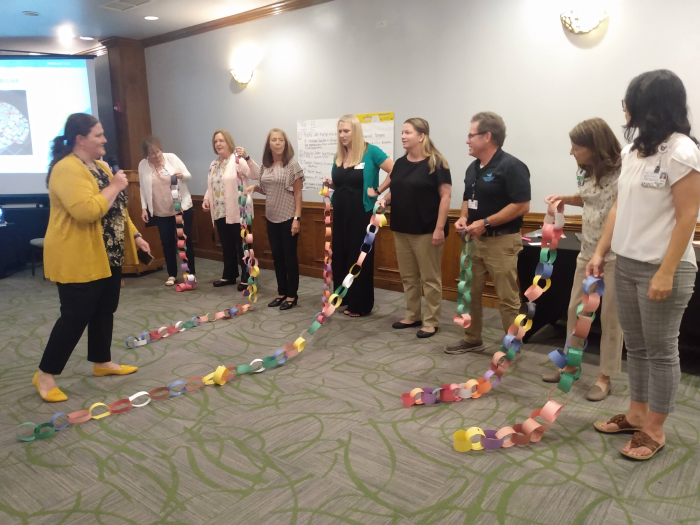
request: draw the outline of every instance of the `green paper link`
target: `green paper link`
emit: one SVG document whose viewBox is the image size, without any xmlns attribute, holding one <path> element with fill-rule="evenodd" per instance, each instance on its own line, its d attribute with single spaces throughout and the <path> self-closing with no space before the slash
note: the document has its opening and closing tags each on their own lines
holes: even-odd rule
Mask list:
<svg viewBox="0 0 700 525">
<path fill-rule="evenodd" d="M 509 348 L 511 349 L 506 349 L 506 348 L 502 346 L 501 349 L 502 352 L 505 352 L 505 358 L 510 361 L 514 359 L 516 355 L 516 351 L 514 347 Z"/>
<path fill-rule="evenodd" d="M 37 425 L 35 423 L 29 422 L 25 422 L 18 425 L 21 426 L 30 425 L 34 427 L 34 431 L 30 437 L 25 438 L 18 435 L 17 436 L 21 441 L 26 442 L 34 441 L 36 438 L 34 432 L 36 432 Z"/>
<path fill-rule="evenodd" d="M 575 376 L 566 372 L 563 372 L 560 380 L 558 384 L 558 388 L 565 393 L 569 393 L 574 380 L 575 380 Z"/>
<path fill-rule="evenodd" d="M 194 322 L 190 321 L 188 321 L 183 324 L 183 327 L 187 329 L 195 327 Z"/>
<path fill-rule="evenodd" d="M 583 350 L 575 348 L 568 348 L 567 355 L 567 366 L 581 367 L 582 360 Z"/>
<path fill-rule="evenodd" d="M 37 426 L 34 430 L 34 435 L 37 440 L 45 439 L 49 437 L 55 433 L 55 429 L 52 424 L 53 423 L 47 422 L 49 423 L 44 423 Z M 50 429 L 46 433 L 41 431 L 46 428 Z"/>
<path fill-rule="evenodd" d="M 314 335 L 318 329 L 322 326 L 316 319 L 310 326 L 307 331 L 312 335 Z"/>
<path fill-rule="evenodd" d="M 242 374 L 249 373 L 253 370 L 251 365 L 240 365 L 236 367 L 236 373 L 238 374 Z"/>
<path fill-rule="evenodd" d="M 347 293 L 348 289 L 341 285 L 333 292 L 342 298 L 344 298 Z"/>
<path fill-rule="evenodd" d="M 180 212 L 181 210 L 181 204 L 179 202 L 175 202 L 174 204 L 174 208 L 176 212 Z"/>
<path fill-rule="evenodd" d="M 577 318 L 578 318 L 582 311 L 585 305 L 581 304 L 577 307 L 576 315 L 577 313 Z M 594 311 L 591 316 L 591 323 L 595 322 L 596 314 Z"/>
<path fill-rule="evenodd" d="M 263 359 L 262 364 L 263 368 L 268 369 L 276 367 L 278 364 L 277 358 L 273 356 L 268 356 Z"/>
</svg>

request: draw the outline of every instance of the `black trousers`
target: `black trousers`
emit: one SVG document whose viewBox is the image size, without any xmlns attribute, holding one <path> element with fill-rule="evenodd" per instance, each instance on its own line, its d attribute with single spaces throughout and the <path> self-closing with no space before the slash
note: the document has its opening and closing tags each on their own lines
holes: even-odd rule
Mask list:
<svg viewBox="0 0 700 525">
<path fill-rule="evenodd" d="M 166 262 L 167 271 L 170 277 L 177 277 L 178 273 L 178 268 L 182 261 L 179 259 L 179 249 L 177 249 L 176 222 L 174 216 L 166 217 L 160 217 L 152 216 L 151 221 L 157 226 Z M 191 208 L 183 212 L 183 226 L 184 232 L 187 238 L 186 243 L 186 251 L 190 273 L 195 275 L 195 257 L 191 233 L 194 214 L 194 209 Z"/>
<path fill-rule="evenodd" d="M 42 372 L 55 375 L 60 375 L 87 326 L 88 332 L 88 361 L 99 363 L 111 361 L 111 347 L 113 327 L 113 315 L 118 306 L 121 286 L 121 267 L 112 267 L 111 277 L 85 283 L 57 284 L 59 295 L 61 316 L 55 324 L 46 347 L 39 367 Z"/>
<path fill-rule="evenodd" d="M 224 267 L 222 279 L 227 280 L 236 280 L 241 275 L 246 281 L 248 277 L 247 268 L 243 260 L 244 255 L 242 244 L 243 240 L 240 235 L 241 228 L 239 223 L 231 224 L 227 224 L 225 217 L 215 220 L 216 226 L 222 246 L 224 261 Z M 238 266 L 242 269 L 239 275 Z M 252 227 L 248 229 L 252 232 Z"/>
<path fill-rule="evenodd" d="M 267 224 L 267 230 L 273 258 L 278 288 L 278 294 L 287 297 L 297 297 L 299 282 L 299 267 L 297 254 L 298 234 L 294 236 L 290 233 L 293 219 L 280 223 L 276 223 L 266 220 Z"/>
</svg>

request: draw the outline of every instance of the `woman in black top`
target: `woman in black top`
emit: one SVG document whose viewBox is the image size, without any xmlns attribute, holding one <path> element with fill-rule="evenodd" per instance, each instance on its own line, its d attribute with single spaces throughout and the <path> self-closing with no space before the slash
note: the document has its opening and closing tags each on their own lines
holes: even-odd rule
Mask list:
<svg viewBox="0 0 700 525">
<path fill-rule="evenodd" d="M 390 174 L 394 163 L 380 148 L 365 142 L 360 121 L 355 115 L 344 115 L 338 123 L 338 152 L 334 160 L 332 171 L 332 179 L 325 179 L 323 184 L 335 190 L 332 196 L 333 216 L 332 245 L 333 249 L 332 268 L 335 289 L 340 286 L 359 255 L 366 233 L 366 229 L 371 218 L 376 196 L 370 197 L 370 190 L 378 187 L 378 176 L 380 168 Z M 347 306 L 344 313 L 352 318 L 371 314 L 374 302 L 373 270 L 374 252 L 373 247 L 363 262 L 360 275 L 355 279 L 342 304 Z"/>
<path fill-rule="evenodd" d="M 416 337 L 427 338 L 437 333 L 442 297 L 441 260 L 443 247 L 448 231 L 447 217 L 451 199 L 451 176 L 448 163 L 435 147 L 429 136 L 429 123 L 423 119 L 413 117 L 404 123 L 402 131 L 402 143 L 407 153 L 396 162 L 391 174 L 390 191 L 386 198 L 387 203 L 391 203 L 391 229 L 394 233 L 398 264 L 404 288 L 407 306 L 405 318 L 393 324 L 392 328 L 399 329 L 421 326 Z M 421 318 L 421 296 L 425 296 L 425 315 Z"/>
</svg>

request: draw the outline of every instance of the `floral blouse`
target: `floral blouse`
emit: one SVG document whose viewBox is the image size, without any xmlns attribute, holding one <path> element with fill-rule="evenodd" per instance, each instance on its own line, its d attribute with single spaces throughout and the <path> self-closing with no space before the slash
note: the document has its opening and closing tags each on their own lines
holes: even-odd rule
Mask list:
<svg viewBox="0 0 700 525">
<path fill-rule="evenodd" d="M 126 211 L 128 203 L 127 193 L 124 190 L 117 195 L 115 201 L 102 218 L 101 223 L 103 234 L 103 239 L 108 257 L 109 263 L 111 267 L 122 266 L 124 261 L 124 244 L 125 231 L 127 227 L 126 220 Z M 100 191 L 107 187 L 110 183 L 110 178 L 108 174 L 104 172 L 100 165 L 97 163 L 97 172 L 88 166 L 88 167 L 95 178 Z"/>
<path fill-rule="evenodd" d="M 229 159 L 222 161 L 218 159 L 213 162 L 211 177 L 212 195 L 214 218 L 216 220 L 226 217 L 226 207 L 223 178 Z"/>
<path fill-rule="evenodd" d="M 584 170 L 579 170 L 577 175 L 579 194 L 583 201 L 581 250 L 580 255 L 588 261 L 592 258 L 603 231 L 608 215 L 617 197 L 618 189 L 617 183 L 620 175 L 620 171 L 608 174 L 602 177 L 598 185 L 594 176 L 587 177 Z M 615 255 L 611 250 L 605 257 L 606 261 L 615 259 Z"/>
</svg>

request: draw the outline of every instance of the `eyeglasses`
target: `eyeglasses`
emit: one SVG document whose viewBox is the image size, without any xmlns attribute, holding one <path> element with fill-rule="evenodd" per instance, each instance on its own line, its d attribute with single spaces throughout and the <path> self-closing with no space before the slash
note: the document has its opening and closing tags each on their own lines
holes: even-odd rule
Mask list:
<svg viewBox="0 0 700 525">
<path fill-rule="evenodd" d="M 622 108 L 624 110 L 626 110 L 626 103 L 624 99 L 621 100 Z"/>
<path fill-rule="evenodd" d="M 474 137 L 478 135 L 482 135 L 487 133 L 489 132 L 478 132 L 480 133 L 471 134 L 471 133 L 467 135 L 468 140 L 472 140 Z"/>
</svg>

